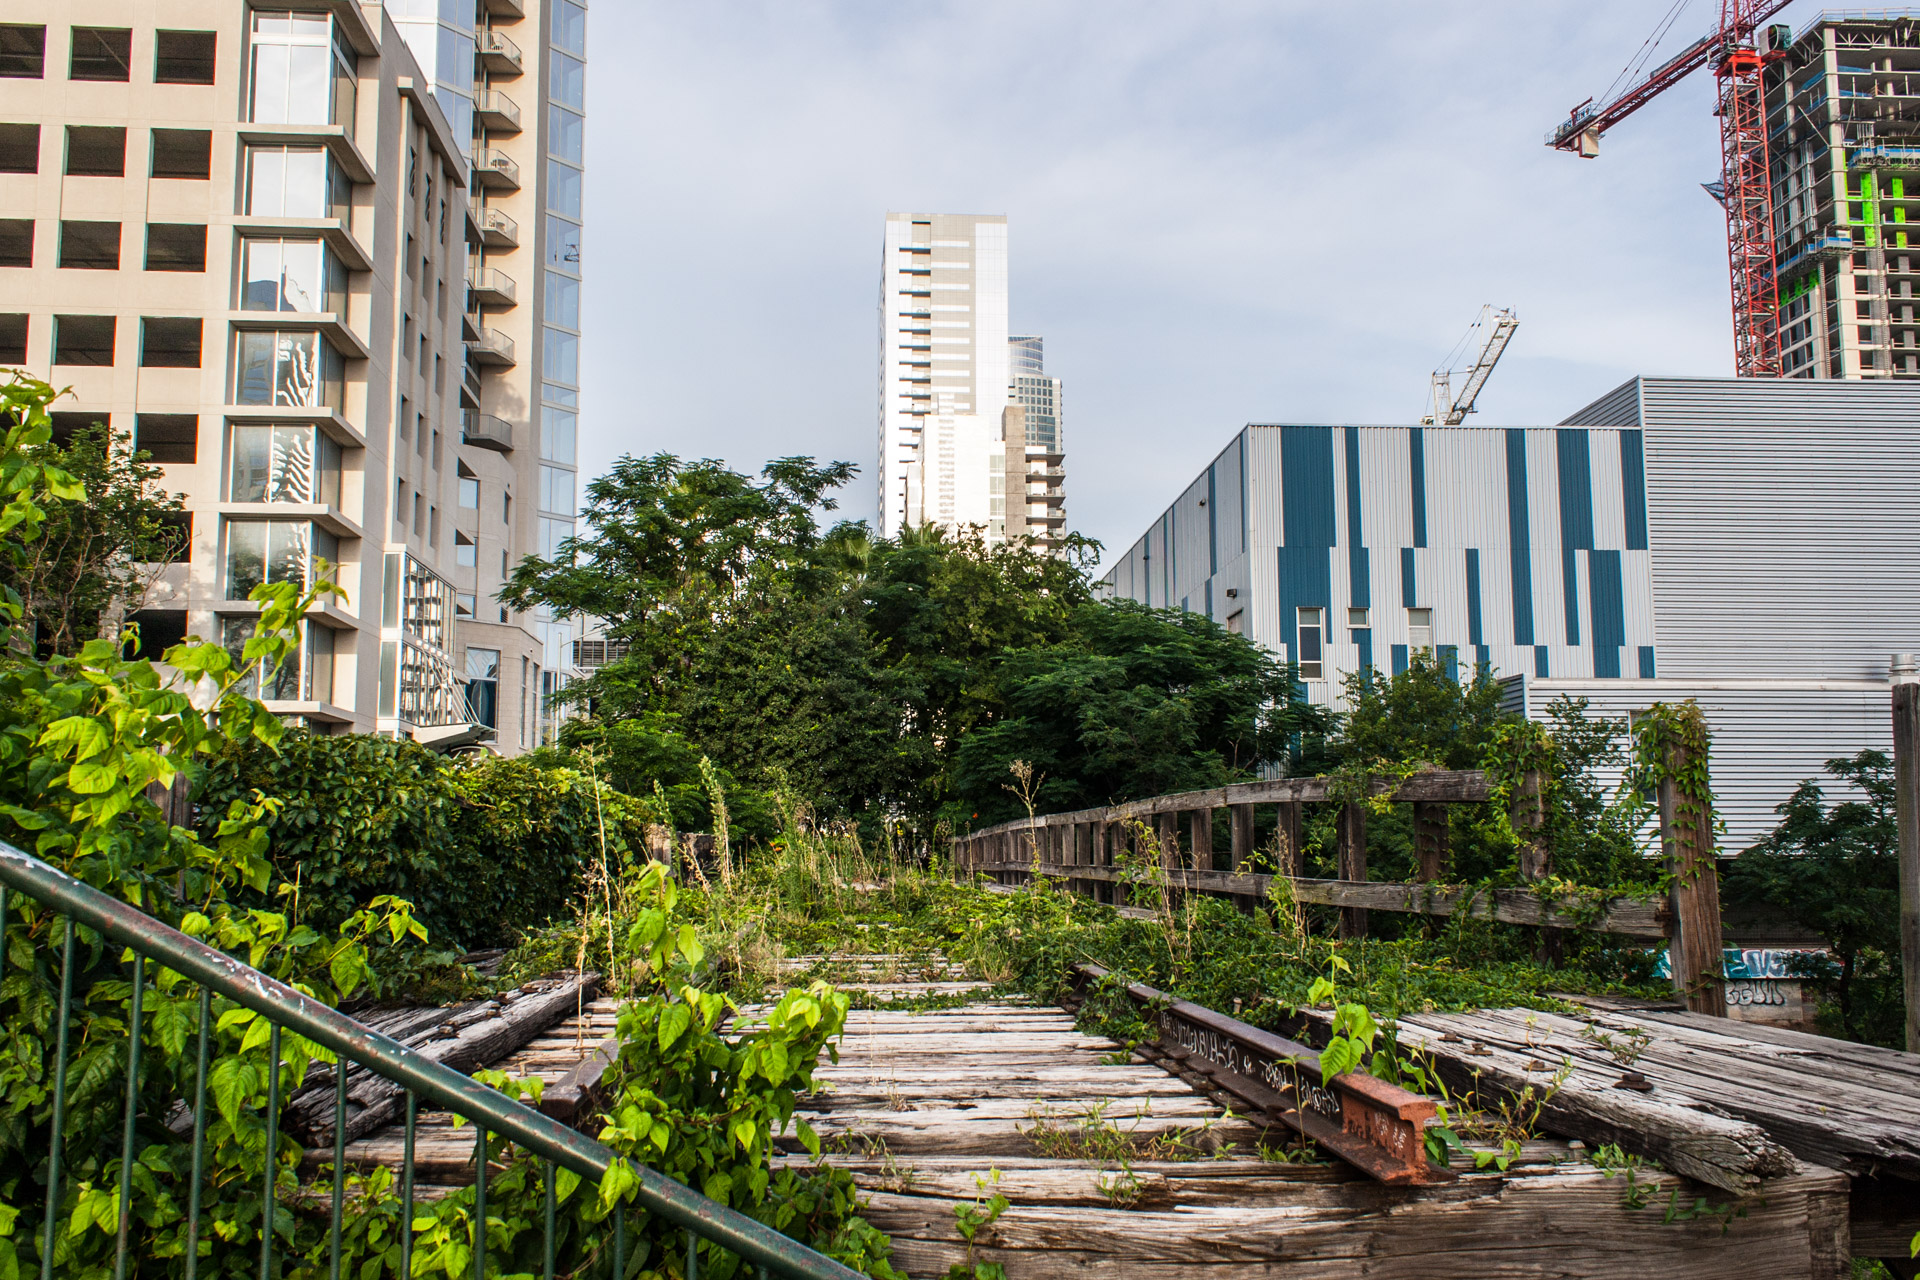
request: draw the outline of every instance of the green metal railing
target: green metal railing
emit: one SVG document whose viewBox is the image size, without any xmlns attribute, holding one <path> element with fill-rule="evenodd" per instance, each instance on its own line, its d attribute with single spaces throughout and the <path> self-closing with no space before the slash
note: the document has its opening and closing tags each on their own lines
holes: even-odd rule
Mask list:
<svg viewBox="0 0 1920 1280">
<path fill-rule="evenodd" d="M 476 1124 L 474 1278 L 486 1276 L 486 1199 L 489 1137 L 502 1135 L 544 1161 L 545 1276 L 555 1276 L 556 1170 L 567 1169 L 596 1186 L 619 1156 L 612 1149 L 381 1034 L 38 859 L 0 841 L 0 940 L 10 911 L 9 893 L 21 892 L 61 918 L 60 970 L 42 1280 L 51 1280 L 59 1220 L 76 929 L 88 929 L 133 951 L 126 1100 L 118 1188 L 118 1231 L 114 1276 L 126 1280 L 142 1036 L 142 996 L 149 959 L 200 985 L 196 1081 L 191 1101 L 192 1153 L 184 1266 L 187 1280 L 196 1277 L 206 1159 L 209 1040 L 215 993 L 264 1017 L 270 1024 L 269 1058 L 278 1065 L 283 1027 L 336 1054 L 329 1275 L 339 1280 L 345 1177 L 348 1061 L 361 1066 L 407 1091 L 401 1187 L 405 1208 L 400 1235 L 400 1275 L 411 1276 L 416 1116 L 419 1102 L 430 1101 Z M 685 1275 L 698 1280 L 697 1242 L 703 1239 L 769 1274 L 801 1280 L 858 1280 L 859 1273 L 645 1165 L 637 1167 L 639 1181 L 634 1204 L 686 1231 Z M 259 1275 L 266 1280 L 273 1275 L 277 1160 L 266 1160 Z M 281 1101 L 278 1070 L 267 1071 L 266 1152 L 274 1152 Z M 625 1206 L 613 1214 L 613 1276 L 626 1275 Z M 4 945 L 0 945 L 0 977 L 4 977 Z"/>
</svg>

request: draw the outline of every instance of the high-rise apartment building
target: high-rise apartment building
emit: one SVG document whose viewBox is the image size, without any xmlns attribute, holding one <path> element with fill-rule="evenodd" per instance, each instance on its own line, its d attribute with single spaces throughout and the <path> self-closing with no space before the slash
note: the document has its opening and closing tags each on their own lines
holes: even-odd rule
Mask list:
<svg viewBox="0 0 1920 1280">
<path fill-rule="evenodd" d="M 1764 89 L 1769 125 L 1780 328 L 1785 376 L 1805 378 L 1920 378 L 1920 324 L 1914 313 L 1914 290 L 1920 283 L 1920 224 L 1908 232 L 1908 221 L 1920 222 L 1920 22 L 1911 14 L 1822 14 L 1794 39 L 1783 26 L 1769 29 L 1767 47 L 1782 56 L 1766 71 Z"/>
<path fill-rule="evenodd" d="M 227 0 L 18 0 L 0 22 L 0 362 L 72 388 L 55 421 L 58 431 L 104 421 L 163 464 L 167 488 L 185 492 L 192 534 L 139 613 L 148 652 L 190 633 L 239 647 L 254 626 L 249 591 L 259 581 L 310 580 L 324 560 L 346 594 L 309 617 L 300 656 L 258 690 L 272 707 L 319 730 L 381 731 L 441 743 L 490 740 L 509 753 L 539 741 L 541 688 L 564 666 L 540 619 L 506 612 L 493 598 L 512 562 L 570 532 L 577 345 L 579 94 L 584 11 L 570 0 L 484 0 L 469 28 L 459 7 L 336 3 L 294 10 Z M 525 116 L 495 85 L 518 77 L 534 90 Z M 415 55 L 399 22 L 418 20 L 431 61 Z"/>
<path fill-rule="evenodd" d="M 878 484 L 880 531 L 889 538 L 925 523 L 951 529 L 978 526 L 991 544 L 1022 536 L 1052 537 L 1065 518 L 1027 517 L 1030 506 L 1060 513 L 1058 383 L 1038 375 L 1032 388 L 1051 382 L 1047 412 L 1016 397 L 1013 363 L 1039 364 L 1039 339 L 1010 340 L 1008 326 L 1007 223 L 1003 215 L 889 213 L 883 239 Z M 1027 491 L 1036 484 L 1052 484 L 1052 493 L 1030 504 Z M 1030 450 L 1032 430 L 1048 436 Z"/>
</svg>

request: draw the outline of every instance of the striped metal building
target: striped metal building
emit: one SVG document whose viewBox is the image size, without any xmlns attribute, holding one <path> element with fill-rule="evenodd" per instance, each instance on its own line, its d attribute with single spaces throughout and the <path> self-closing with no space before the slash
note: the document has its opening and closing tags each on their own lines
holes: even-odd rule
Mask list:
<svg viewBox="0 0 1920 1280">
<path fill-rule="evenodd" d="M 1429 644 L 1455 671 L 1481 665 L 1515 681 L 1514 697 L 1534 716 L 1561 693 L 1590 698 L 1596 710 L 1619 716 L 1658 700 L 1699 699 L 1716 734 L 1715 774 L 1730 850 L 1743 847 L 1774 824 L 1773 808 L 1830 756 L 1890 745 L 1886 665 L 1891 652 L 1920 649 L 1920 386 L 1883 383 L 1637 378 L 1550 428 L 1248 425 L 1109 570 L 1101 586 L 1108 595 L 1200 611 L 1301 665 L 1314 701 L 1336 700 L 1342 676 L 1369 664 L 1401 671 L 1411 649 Z"/>
</svg>

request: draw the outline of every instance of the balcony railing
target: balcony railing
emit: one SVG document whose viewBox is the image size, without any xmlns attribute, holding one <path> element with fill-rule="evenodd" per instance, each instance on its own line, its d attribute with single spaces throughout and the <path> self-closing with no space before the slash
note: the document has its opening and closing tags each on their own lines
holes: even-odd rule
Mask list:
<svg viewBox="0 0 1920 1280">
<path fill-rule="evenodd" d="M 490 29 L 483 29 L 476 33 L 476 55 L 483 69 L 496 75 L 519 76 L 523 71 L 522 54 L 517 44 L 500 32 Z"/>
<path fill-rule="evenodd" d="M 474 170 L 476 178 L 482 186 L 507 190 L 518 190 L 521 185 L 519 164 L 498 149 L 486 148 L 478 151 L 474 158 Z"/>
<path fill-rule="evenodd" d="M 482 207 L 474 211 L 474 215 L 483 245 L 490 247 L 518 247 L 518 230 L 516 221 L 503 212 L 493 207 Z"/>
<path fill-rule="evenodd" d="M 475 267 L 470 269 L 468 277 L 469 300 L 475 305 L 489 307 L 509 307 L 514 305 L 516 300 L 516 285 L 513 279 L 496 268 Z"/>
<path fill-rule="evenodd" d="M 509 336 L 495 329 L 482 327 L 478 339 L 468 342 L 469 354 L 479 363 L 502 365 L 513 365 L 516 361 L 514 343 Z"/>
<path fill-rule="evenodd" d="M 476 112 L 481 123 L 494 132 L 503 133 L 518 133 L 521 129 L 521 115 L 519 107 L 507 96 L 496 90 L 484 90 L 476 96 Z"/>
<path fill-rule="evenodd" d="M 462 444 L 489 449 L 502 453 L 512 452 L 512 437 L 511 424 L 496 416 L 466 410 L 462 415 Z"/>
</svg>

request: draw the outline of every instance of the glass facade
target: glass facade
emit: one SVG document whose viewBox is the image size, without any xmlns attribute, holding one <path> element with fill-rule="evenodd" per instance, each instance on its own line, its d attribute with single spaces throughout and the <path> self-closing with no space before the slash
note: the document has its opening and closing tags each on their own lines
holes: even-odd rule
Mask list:
<svg viewBox="0 0 1920 1280">
<path fill-rule="evenodd" d="M 232 429 L 229 501 L 237 503 L 280 503 L 340 506 L 342 454 L 339 444 L 311 425 L 235 424 Z"/>
<path fill-rule="evenodd" d="M 247 145 L 245 153 L 246 188 L 245 211 L 250 216 L 317 218 L 345 218 L 351 206 L 351 183 L 323 147 L 287 147 Z"/>
<path fill-rule="evenodd" d="M 285 11 L 254 11 L 252 18 L 252 50 L 249 93 L 249 120 L 256 123 L 281 124 L 342 125 L 352 133 L 356 103 L 356 59 L 335 38 L 332 19 L 325 14 Z"/>
<path fill-rule="evenodd" d="M 247 239 L 243 245 L 239 309 L 345 315 L 347 294 L 346 272 L 338 258 L 319 240 L 295 239 Z"/>
<path fill-rule="evenodd" d="M 345 399 L 345 362 L 339 353 L 316 331 L 242 331 L 236 335 L 234 404 L 265 405 L 343 410 Z"/>
<path fill-rule="evenodd" d="M 226 599 L 246 600 L 257 585 L 289 582 L 305 587 L 313 580 L 314 563 L 318 558 L 337 565 L 339 558 L 338 539 L 307 521 L 253 520 L 229 520 L 226 526 Z"/>
<path fill-rule="evenodd" d="M 385 7 L 422 70 L 433 83 L 433 95 L 448 118 L 457 144 L 468 148 L 474 132 L 475 92 L 476 7 L 472 0 L 386 0 Z"/>
</svg>

